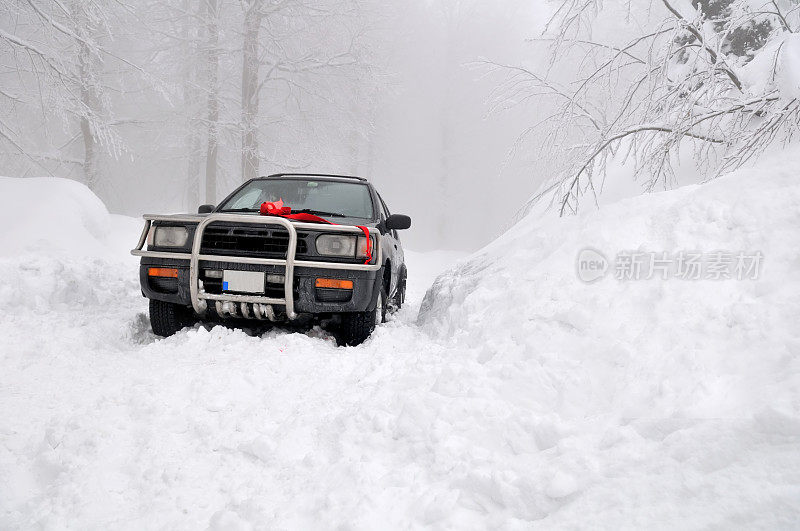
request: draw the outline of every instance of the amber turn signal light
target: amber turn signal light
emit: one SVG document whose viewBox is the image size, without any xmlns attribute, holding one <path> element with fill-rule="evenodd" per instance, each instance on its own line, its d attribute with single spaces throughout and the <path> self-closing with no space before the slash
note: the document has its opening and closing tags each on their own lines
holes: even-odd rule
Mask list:
<svg viewBox="0 0 800 531">
<path fill-rule="evenodd" d="M 316 281 L 316 288 L 325 288 L 348 289 L 353 289 L 353 282 L 349 280 L 342 280 L 332 279 L 318 278 Z"/>
<path fill-rule="evenodd" d="M 148 268 L 148 276 L 161 277 L 178 278 L 178 270 L 174 268 Z"/>
</svg>

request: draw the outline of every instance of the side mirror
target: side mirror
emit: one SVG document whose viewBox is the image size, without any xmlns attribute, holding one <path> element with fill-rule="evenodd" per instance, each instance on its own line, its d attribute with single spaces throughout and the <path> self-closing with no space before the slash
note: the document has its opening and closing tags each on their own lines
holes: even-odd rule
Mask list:
<svg viewBox="0 0 800 531">
<path fill-rule="evenodd" d="M 203 204 L 205 205 L 200 205 L 198 208 L 198 213 L 201 214 L 206 214 L 211 213 L 215 209 L 215 205 L 211 204 Z"/>
<path fill-rule="evenodd" d="M 387 230 L 400 230 L 407 229 L 411 227 L 411 219 L 409 216 L 400 214 L 392 214 L 386 219 L 385 224 Z"/>
</svg>

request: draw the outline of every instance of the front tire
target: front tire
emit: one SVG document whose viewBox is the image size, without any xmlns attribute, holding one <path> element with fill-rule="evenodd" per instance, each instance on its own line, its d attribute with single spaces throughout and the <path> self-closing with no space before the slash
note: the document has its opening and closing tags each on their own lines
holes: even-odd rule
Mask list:
<svg viewBox="0 0 800 531">
<path fill-rule="evenodd" d="M 376 303 L 376 307 L 373 311 L 357 312 L 350 312 L 341 314 L 341 322 L 337 333 L 335 336 L 338 346 L 355 346 L 364 342 L 371 334 L 378 324 L 385 322 L 387 303 L 388 298 L 385 286 L 381 285 L 381 290 Z"/>
<path fill-rule="evenodd" d="M 399 279 L 396 291 L 391 303 L 392 311 L 400 310 L 405 300 L 406 288 L 406 273 L 404 268 Z"/>
<path fill-rule="evenodd" d="M 150 320 L 153 332 L 158 336 L 167 337 L 173 335 L 185 327 L 193 325 L 196 320 L 192 312 L 189 308 L 176 304 L 151 299 L 149 302 L 149 310 Z"/>
</svg>

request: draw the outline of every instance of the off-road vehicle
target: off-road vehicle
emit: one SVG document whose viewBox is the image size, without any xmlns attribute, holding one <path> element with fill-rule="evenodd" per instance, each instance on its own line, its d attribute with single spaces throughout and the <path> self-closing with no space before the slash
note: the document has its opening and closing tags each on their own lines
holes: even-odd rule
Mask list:
<svg viewBox="0 0 800 531">
<path fill-rule="evenodd" d="M 385 320 L 387 310 L 398 309 L 404 302 L 407 271 L 397 231 L 411 227 L 410 217 L 391 213 L 371 183 L 360 177 L 319 174 L 278 174 L 246 181 L 218 205 L 200 205 L 197 215 L 144 215 L 145 225 L 133 254 L 141 257 L 140 280 L 143 297 L 148 298 L 150 319 L 154 333 L 166 337 L 198 321 L 251 325 L 282 323 L 306 325 L 319 324 L 332 333 L 340 345 L 357 345 L 366 339 L 377 324 Z"/>
</svg>

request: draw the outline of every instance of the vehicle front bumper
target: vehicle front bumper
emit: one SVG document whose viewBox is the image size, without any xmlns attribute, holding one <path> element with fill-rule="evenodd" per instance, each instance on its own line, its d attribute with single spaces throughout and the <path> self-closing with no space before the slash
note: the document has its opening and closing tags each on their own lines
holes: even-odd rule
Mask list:
<svg viewBox="0 0 800 531">
<path fill-rule="evenodd" d="M 319 231 L 362 233 L 361 229 L 355 226 L 297 223 L 278 217 L 269 216 L 259 217 L 224 214 L 211 214 L 199 222 L 195 231 L 191 252 L 182 251 L 172 252 L 142 250 L 153 221 L 186 222 L 198 222 L 196 217 L 144 215 L 145 225 L 137 247 L 130 252 L 141 257 L 140 278 L 143 295 L 152 299 L 192 306 L 197 314 L 203 315 L 208 309 L 209 302 L 219 309 L 221 304 L 233 304 L 246 317 L 253 309 L 277 306 L 284 311 L 287 319 L 295 319 L 299 313 L 332 313 L 374 310 L 382 277 L 382 264 L 380 234 L 374 227 L 369 230 L 374 239 L 375 256 L 369 264 L 295 260 L 297 228 Z M 216 221 L 249 224 L 280 225 L 289 232 L 289 242 L 285 259 L 259 258 L 200 254 L 203 233 L 206 227 Z M 208 269 L 246 270 L 284 275 L 283 297 L 254 294 L 212 293 L 204 290 L 199 271 Z M 353 280 L 352 296 L 347 300 L 329 301 L 315 285 L 317 278 L 331 278 Z M 165 291 L 165 283 L 158 286 L 148 274 L 149 267 L 165 267 L 178 269 L 178 276 L 173 290 Z"/>
<path fill-rule="evenodd" d="M 366 271 L 357 271 L 342 269 L 334 270 L 311 267 L 295 267 L 292 294 L 295 312 L 313 314 L 370 311 L 375 308 L 382 275 L 380 270 Z M 140 284 L 143 295 L 148 298 L 188 306 L 192 305 L 190 285 L 190 264 L 188 260 L 142 257 L 140 267 Z M 333 278 L 353 281 L 353 289 L 348 299 L 335 301 L 321 300 L 326 298 L 326 290 L 315 287 L 317 278 Z M 267 266 L 240 264 L 232 262 L 208 262 L 202 261 L 198 264 L 201 270 L 210 269 L 256 271 L 272 274 L 285 275 L 285 268 L 278 266 Z M 152 267 L 177 269 L 178 273 L 177 281 L 169 285 L 156 277 L 149 277 L 148 272 Z M 229 298 L 223 293 L 223 302 L 234 301 L 233 297 Z"/>
</svg>

